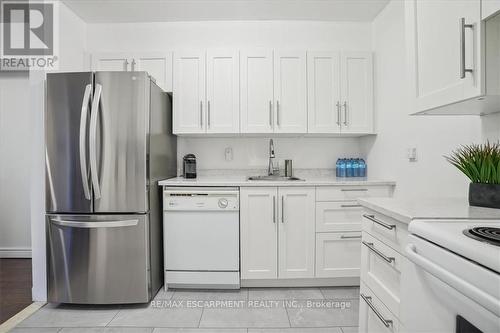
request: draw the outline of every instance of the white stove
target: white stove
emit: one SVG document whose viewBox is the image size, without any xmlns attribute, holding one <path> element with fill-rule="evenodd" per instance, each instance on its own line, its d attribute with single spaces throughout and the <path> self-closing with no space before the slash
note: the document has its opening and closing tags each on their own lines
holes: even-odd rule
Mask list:
<svg viewBox="0 0 500 333">
<path fill-rule="evenodd" d="M 407 266 L 402 281 L 402 315 L 406 330 L 410 332 L 442 332 L 459 333 L 500 332 L 500 221 L 490 220 L 419 220 L 411 222 L 409 228 L 410 234 L 406 248 Z"/>
</svg>

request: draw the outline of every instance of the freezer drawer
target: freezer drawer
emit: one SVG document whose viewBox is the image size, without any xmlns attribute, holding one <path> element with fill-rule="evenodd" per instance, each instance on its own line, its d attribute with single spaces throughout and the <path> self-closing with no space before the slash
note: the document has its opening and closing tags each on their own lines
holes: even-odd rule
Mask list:
<svg viewBox="0 0 500 333">
<path fill-rule="evenodd" d="M 82 215 L 78 216 L 60 215 L 47 215 L 46 219 L 47 227 L 47 250 L 48 298 L 49 302 L 93 304 L 140 303 L 148 302 L 151 297 L 149 269 L 148 215 Z"/>
</svg>

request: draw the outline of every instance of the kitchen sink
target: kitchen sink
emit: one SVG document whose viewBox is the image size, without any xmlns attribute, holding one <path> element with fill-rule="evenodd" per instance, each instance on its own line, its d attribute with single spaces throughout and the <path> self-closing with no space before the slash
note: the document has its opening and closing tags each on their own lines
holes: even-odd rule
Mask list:
<svg viewBox="0 0 500 333">
<path fill-rule="evenodd" d="M 252 176 L 248 177 L 248 180 L 253 181 L 303 181 L 305 180 L 297 177 L 291 177 L 275 175 L 270 175 L 268 176 Z"/>
</svg>

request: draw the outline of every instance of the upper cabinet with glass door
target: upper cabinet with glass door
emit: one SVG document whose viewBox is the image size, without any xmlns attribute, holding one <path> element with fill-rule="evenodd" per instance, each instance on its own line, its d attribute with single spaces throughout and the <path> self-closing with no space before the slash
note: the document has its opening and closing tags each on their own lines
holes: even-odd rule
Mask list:
<svg viewBox="0 0 500 333">
<path fill-rule="evenodd" d="M 482 3 L 496 5 L 490 0 L 464 0 L 444 1 L 422 0 L 405 0 L 407 48 L 411 102 L 410 114 L 483 114 L 500 112 L 500 86 L 495 78 L 488 78 L 486 73 L 497 72 L 500 64 L 498 57 L 500 26 L 494 19 L 482 22 L 482 15 L 490 16 L 493 10 L 491 6 L 484 8 L 488 13 L 482 13 Z"/>
</svg>

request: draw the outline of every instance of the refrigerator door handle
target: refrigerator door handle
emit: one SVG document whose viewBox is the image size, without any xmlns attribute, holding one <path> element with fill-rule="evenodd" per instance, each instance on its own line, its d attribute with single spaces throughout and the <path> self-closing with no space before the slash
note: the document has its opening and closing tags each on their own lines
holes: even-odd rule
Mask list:
<svg viewBox="0 0 500 333">
<path fill-rule="evenodd" d="M 91 95 L 92 84 L 85 85 L 86 86 L 82 103 L 81 110 L 80 126 L 79 135 L 79 151 L 80 163 L 81 175 L 84 193 L 86 199 L 89 200 L 91 199 L 90 194 L 90 190 L 88 180 L 87 166 L 86 153 L 86 147 L 85 143 L 87 130 L 87 125 L 88 107 Z"/>
<path fill-rule="evenodd" d="M 117 227 L 136 226 L 139 222 L 137 219 L 133 220 L 109 221 L 95 222 L 75 221 L 71 221 L 59 219 L 51 219 L 52 222 L 57 225 L 70 227 L 81 228 L 108 228 Z"/>
<path fill-rule="evenodd" d="M 94 193 L 94 198 L 98 200 L 101 196 L 101 193 L 99 183 L 97 163 L 97 142 L 96 138 L 97 132 L 97 124 L 98 116 L 102 87 L 100 84 L 96 84 L 94 95 L 94 98 L 92 104 L 90 126 L 90 164 L 91 176 Z"/>
</svg>

